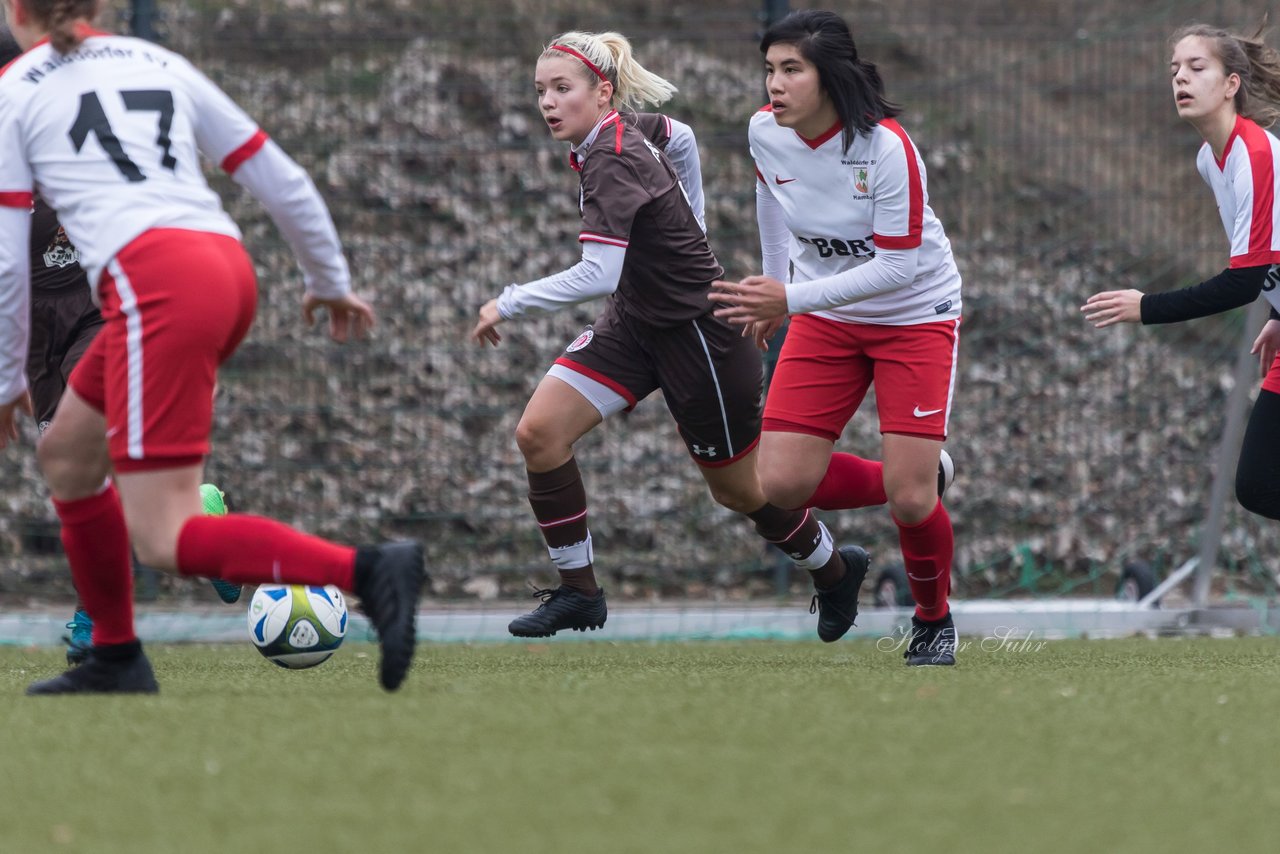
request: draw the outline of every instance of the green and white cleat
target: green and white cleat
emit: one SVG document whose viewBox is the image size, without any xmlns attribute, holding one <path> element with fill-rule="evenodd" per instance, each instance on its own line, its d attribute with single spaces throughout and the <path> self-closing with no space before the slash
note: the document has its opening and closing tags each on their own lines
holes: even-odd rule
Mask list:
<svg viewBox="0 0 1280 854">
<path fill-rule="evenodd" d="M 209 483 L 200 485 L 200 491 L 204 514 L 212 516 L 222 516 L 228 514 L 228 509 L 225 494 L 216 485 Z M 231 604 L 239 600 L 242 590 L 242 585 L 220 579 L 209 579 L 219 597 L 224 603 Z"/>
</svg>

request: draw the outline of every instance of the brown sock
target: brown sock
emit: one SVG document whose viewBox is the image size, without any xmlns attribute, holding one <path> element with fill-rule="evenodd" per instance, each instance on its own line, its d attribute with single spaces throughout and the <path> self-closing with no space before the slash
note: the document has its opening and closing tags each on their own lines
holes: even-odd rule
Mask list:
<svg viewBox="0 0 1280 854">
<path fill-rule="evenodd" d="M 586 492 L 575 459 L 571 457 L 567 462 L 548 472 L 527 472 L 529 487 L 529 501 L 549 550 L 564 549 L 584 545 L 588 539 Z M 558 567 L 562 585 L 592 595 L 599 589 L 591 563 L 587 562 L 585 566 Z"/>
<path fill-rule="evenodd" d="M 590 596 L 594 596 L 600 589 L 594 574 L 593 567 L 589 565 L 583 569 L 559 570 L 561 586 L 568 587 Z"/>
<path fill-rule="evenodd" d="M 746 514 L 755 524 L 756 530 L 763 538 L 777 546 L 802 568 L 810 572 L 815 588 L 826 589 L 835 586 L 844 576 L 845 566 L 837 551 L 833 547 L 825 562 L 816 567 L 810 566 L 813 557 L 823 543 L 824 529 L 811 512 L 805 509 L 787 510 L 768 503 L 757 510 Z"/>
</svg>

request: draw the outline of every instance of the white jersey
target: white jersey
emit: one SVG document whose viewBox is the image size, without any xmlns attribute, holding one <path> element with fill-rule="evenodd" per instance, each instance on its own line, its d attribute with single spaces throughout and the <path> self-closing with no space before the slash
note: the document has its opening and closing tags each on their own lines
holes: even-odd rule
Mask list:
<svg viewBox="0 0 1280 854">
<path fill-rule="evenodd" d="M 183 228 L 240 237 L 240 233 L 203 177 L 197 149 L 225 166 L 248 157 L 265 143 L 265 136 L 248 116 L 182 57 L 142 40 L 103 34 L 90 37 L 80 48 L 63 57 L 45 43 L 17 58 L 0 77 L 0 152 L 24 151 L 25 155 L 0 159 L 0 193 L 30 196 L 32 188 L 57 211 L 64 228 L 81 253 L 81 262 L 95 285 L 105 264 L 134 238 L 153 227 Z"/>
<path fill-rule="evenodd" d="M 882 289 L 867 287 L 853 301 L 813 313 L 836 321 L 894 325 L 908 325 L 958 318 L 961 310 L 961 282 L 945 232 L 929 206 L 924 164 L 911 139 L 894 119 L 884 119 L 867 135 L 857 134 L 847 152 L 843 150 L 841 127 L 837 126 L 815 141 L 777 124 L 769 107 L 754 114 L 749 127 L 750 148 L 762 188 L 777 201 L 790 236 L 791 282 L 821 281 L 872 262 L 878 250 L 916 250 L 915 267 L 905 285 Z"/>
<path fill-rule="evenodd" d="M 96 291 L 104 267 L 128 244 L 151 228 L 183 229 L 241 237 L 238 229 L 204 179 L 198 155 L 210 158 L 261 201 L 299 259 L 307 292 L 332 300 L 350 294 L 350 273 L 329 212 L 310 178 L 230 98 L 179 55 L 145 41 L 93 31 L 76 50 L 64 56 L 42 41 L 0 71 L 0 402 L 10 401 L 26 387 L 24 368 L 28 343 L 29 213 L 36 193 L 57 213 Z"/>
<path fill-rule="evenodd" d="M 1274 226 L 1280 219 L 1280 194 L 1277 190 L 1277 180 L 1280 175 L 1280 140 L 1248 118 L 1237 116 L 1235 126 L 1228 140 L 1223 159 L 1217 160 L 1208 142 L 1203 145 L 1197 155 L 1197 169 L 1213 191 L 1224 229 L 1231 243 L 1229 267 L 1233 268 L 1280 264 L 1280 230 Z M 1275 269 L 1264 287 L 1264 294 L 1274 307 L 1280 310 L 1280 290 L 1274 287 Z"/>
</svg>

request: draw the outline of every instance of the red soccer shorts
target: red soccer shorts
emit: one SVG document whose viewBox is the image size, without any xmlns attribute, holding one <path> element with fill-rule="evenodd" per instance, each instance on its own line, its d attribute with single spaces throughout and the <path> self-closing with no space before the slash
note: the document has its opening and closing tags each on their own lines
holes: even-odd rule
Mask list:
<svg viewBox="0 0 1280 854">
<path fill-rule="evenodd" d="M 208 453 L 217 367 L 231 355 L 249 329 L 256 307 L 256 279 L 252 263 L 238 240 L 224 235 L 177 229 L 151 229 L 122 249 L 104 270 L 98 288 L 105 325 L 71 375 L 70 384 L 81 398 L 105 414 L 110 457 L 117 472 L 170 468 L 196 463 Z"/>
<path fill-rule="evenodd" d="M 945 439 L 955 383 L 959 319 L 903 326 L 839 322 L 811 315 L 800 315 L 792 318 L 766 398 L 763 429 L 768 431 L 805 433 L 837 441 L 874 381 L 881 433 L 894 433 L 939 440 Z"/>
<path fill-rule="evenodd" d="M 1280 394 L 1280 353 L 1278 353 L 1269 369 L 1262 383 L 1262 389 L 1273 393 Z"/>
</svg>

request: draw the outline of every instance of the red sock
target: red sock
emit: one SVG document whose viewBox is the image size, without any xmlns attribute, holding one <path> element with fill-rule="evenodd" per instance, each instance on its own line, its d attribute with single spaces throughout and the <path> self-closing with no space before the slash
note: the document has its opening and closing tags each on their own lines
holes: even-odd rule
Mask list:
<svg viewBox="0 0 1280 854">
<path fill-rule="evenodd" d="M 847 509 L 882 505 L 888 502 L 884 487 L 882 463 L 857 457 L 851 454 L 835 453 L 831 457 L 828 469 L 814 493 L 807 502 L 807 506 L 826 510 Z"/>
<path fill-rule="evenodd" d="M 216 578 L 238 583 L 273 583 L 319 585 L 333 584 L 346 591 L 353 590 L 355 549 L 302 533 L 282 523 L 262 517 L 240 514 L 230 514 L 223 516 L 195 516 L 187 521 L 179 534 L 177 550 L 178 569 L 181 574 Z"/>
<path fill-rule="evenodd" d="M 917 604 L 916 615 L 923 620 L 938 620 L 946 616 L 949 610 L 947 599 L 950 589 L 950 580 L 954 549 L 953 530 L 949 516 L 940 500 L 932 513 L 920 524 L 909 526 L 895 520 L 899 529 L 900 543 L 910 590 Z"/>
<path fill-rule="evenodd" d="M 61 524 L 61 537 L 79 599 L 93 621 L 93 643 L 98 644 L 121 644 L 137 640 L 133 618 L 133 582 L 130 544 L 123 511 L 114 484 L 109 484 L 103 492 L 86 498 L 68 501 L 52 500 Z"/>
</svg>

